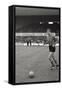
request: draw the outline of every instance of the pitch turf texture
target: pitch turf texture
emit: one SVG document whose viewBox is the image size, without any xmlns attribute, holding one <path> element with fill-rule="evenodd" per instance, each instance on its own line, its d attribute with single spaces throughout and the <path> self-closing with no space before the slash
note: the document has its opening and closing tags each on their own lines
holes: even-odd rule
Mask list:
<svg viewBox="0 0 62 90">
<path fill-rule="evenodd" d="M 59 69 L 50 70 L 50 60 L 49 62 L 48 57 L 49 51 L 47 46 L 29 46 L 31 47 L 26 46 L 16 45 L 16 83 L 32 82 L 36 82 L 49 81 L 55 81 L 59 80 Z M 57 45 L 55 55 L 57 59 L 57 60 L 59 64 L 59 48 Z M 34 78 L 30 79 L 32 78 L 29 78 L 29 73 L 30 71 L 34 71 Z"/>
</svg>

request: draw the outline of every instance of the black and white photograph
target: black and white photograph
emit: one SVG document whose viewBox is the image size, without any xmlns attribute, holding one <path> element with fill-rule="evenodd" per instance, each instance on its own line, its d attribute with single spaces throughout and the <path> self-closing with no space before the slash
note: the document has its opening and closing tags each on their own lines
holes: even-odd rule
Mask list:
<svg viewBox="0 0 62 90">
<path fill-rule="evenodd" d="M 45 82 L 59 82 L 60 80 L 60 9 L 58 8 L 48 8 L 40 7 L 42 8 L 38 7 L 40 8 L 32 7 L 23 7 L 19 6 L 21 7 L 16 7 L 15 10 L 15 20 L 16 18 L 15 23 L 15 83 L 28 83 Z"/>
</svg>

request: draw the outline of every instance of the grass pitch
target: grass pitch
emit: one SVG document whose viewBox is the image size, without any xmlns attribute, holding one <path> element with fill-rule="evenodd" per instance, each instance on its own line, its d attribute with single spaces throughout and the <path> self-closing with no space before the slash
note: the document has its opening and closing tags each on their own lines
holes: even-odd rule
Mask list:
<svg viewBox="0 0 62 90">
<path fill-rule="evenodd" d="M 16 83 L 32 82 L 38 82 L 42 81 L 40 82 L 45 81 L 55 81 L 59 80 L 59 69 L 55 70 L 57 69 L 52 70 L 48 69 L 50 68 L 50 63 L 48 59 L 48 56 L 49 52 L 48 47 L 44 46 L 32 46 L 28 47 L 26 46 L 16 45 Z M 57 45 L 56 50 L 56 51 L 55 55 L 57 59 L 58 64 L 59 62 L 59 48 Z M 28 75 L 31 70 L 34 71 L 34 78 L 30 79 L 32 78 L 29 78 L 29 75 Z"/>
</svg>

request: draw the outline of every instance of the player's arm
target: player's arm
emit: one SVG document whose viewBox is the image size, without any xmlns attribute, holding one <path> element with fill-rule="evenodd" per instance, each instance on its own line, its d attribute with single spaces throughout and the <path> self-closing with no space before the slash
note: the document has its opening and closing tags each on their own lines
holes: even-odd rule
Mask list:
<svg viewBox="0 0 62 90">
<path fill-rule="evenodd" d="M 55 36 L 53 39 L 54 39 L 54 45 L 56 45 L 58 40 Z"/>
<path fill-rule="evenodd" d="M 43 44 L 46 45 L 44 44 L 49 44 L 49 39 L 48 41 L 47 35 L 44 39 Z"/>
</svg>

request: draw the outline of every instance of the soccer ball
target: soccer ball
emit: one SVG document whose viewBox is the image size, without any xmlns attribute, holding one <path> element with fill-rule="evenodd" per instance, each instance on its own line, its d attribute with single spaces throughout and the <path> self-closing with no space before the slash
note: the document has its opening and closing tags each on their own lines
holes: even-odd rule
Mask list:
<svg viewBox="0 0 62 90">
<path fill-rule="evenodd" d="M 29 72 L 29 77 L 32 78 L 34 78 L 34 72 L 32 71 Z"/>
</svg>

